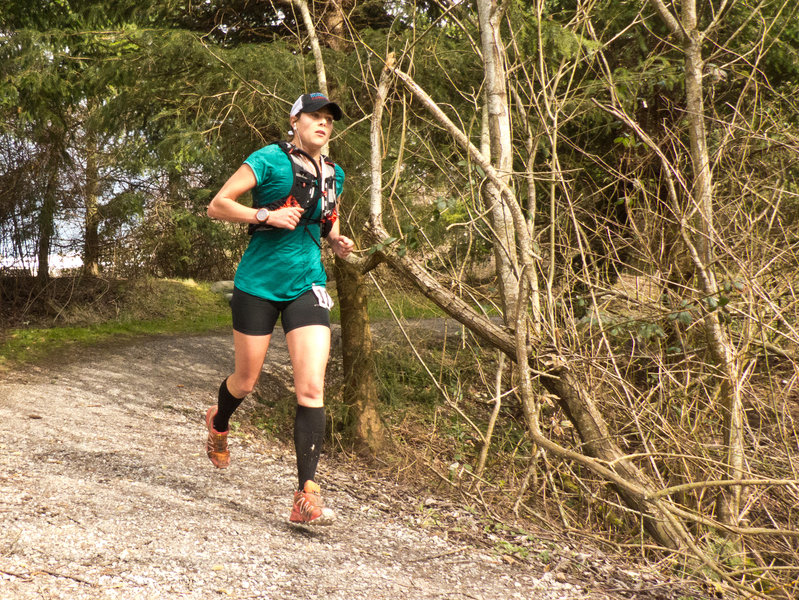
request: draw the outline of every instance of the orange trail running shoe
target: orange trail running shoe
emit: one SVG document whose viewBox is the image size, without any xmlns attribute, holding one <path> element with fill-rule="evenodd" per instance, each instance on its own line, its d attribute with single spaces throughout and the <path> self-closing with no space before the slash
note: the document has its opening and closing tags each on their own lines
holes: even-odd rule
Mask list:
<svg viewBox="0 0 799 600">
<path fill-rule="evenodd" d="M 208 410 L 205 418 L 208 435 L 205 446 L 207 454 L 212 463 L 218 468 L 227 468 L 230 463 L 230 453 L 228 449 L 228 431 L 222 432 L 215 431 L 213 424 L 213 419 L 217 411 L 217 407 L 212 406 Z"/>
<path fill-rule="evenodd" d="M 305 482 L 303 491 L 298 491 L 294 493 L 294 502 L 290 517 L 290 522 L 299 524 L 320 525 L 331 525 L 335 520 L 335 514 L 332 509 L 325 507 L 321 499 L 319 486 L 314 482 L 310 480 Z"/>
</svg>

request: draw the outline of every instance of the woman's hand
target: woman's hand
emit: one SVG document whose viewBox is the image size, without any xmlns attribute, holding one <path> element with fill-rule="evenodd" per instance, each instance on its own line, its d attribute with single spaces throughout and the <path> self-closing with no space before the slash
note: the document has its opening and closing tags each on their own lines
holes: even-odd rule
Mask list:
<svg viewBox="0 0 799 600">
<path fill-rule="evenodd" d="M 334 236 L 332 231 L 328 236 L 327 239 L 330 246 L 336 255 L 340 258 L 344 259 L 351 253 L 354 247 L 354 242 L 348 237 L 341 235 Z"/>
<path fill-rule="evenodd" d="M 270 226 L 291 230 L 295 229 L 301 218 L 304 211 L 305 210 L 298 206 L 288 206 L 282 208 L 270 211 L 268 221 L 265 223 Z"/>
</svg>

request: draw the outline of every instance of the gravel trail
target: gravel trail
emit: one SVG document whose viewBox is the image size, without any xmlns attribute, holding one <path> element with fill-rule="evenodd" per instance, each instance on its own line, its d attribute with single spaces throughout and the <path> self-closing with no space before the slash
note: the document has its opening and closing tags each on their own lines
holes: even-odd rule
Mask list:
<svg viewBox="0 0 799 600">
<path fill-rule="evenodd" d="M 232 337 L 225 333 L 192 337 L 156 338 L 86 351 L 57 365 L 6 374 L 0 381 L 0 599 L 208 599 L 221 598 L 279 600 L 296 598 L 415 600 L 438 598 L 554 600 L 621 597 L 596 589 L 587 571 L 582 581 L 520 562 L 509 563 L 484 548 L 448 541 L 391 509 L 392 484 L 368 481 L 352 467 L 323 463 L 319 471 L 326 502 L 337 511 L 339 522 L 330 528 L 311 529 L 287 524 L 295 473 L 293 450 L 261 436 L 231 434 L 232 466 L 226 470 L 215 470 L 203 452 L 205 408 L 215 401 L 215 388 L 232 367 Z M 273 341 L 268 362 L 288 361 L 284 341 L 278 333 Z M 407 500 L 424 504 L 425 497 Z"/>
</svg>

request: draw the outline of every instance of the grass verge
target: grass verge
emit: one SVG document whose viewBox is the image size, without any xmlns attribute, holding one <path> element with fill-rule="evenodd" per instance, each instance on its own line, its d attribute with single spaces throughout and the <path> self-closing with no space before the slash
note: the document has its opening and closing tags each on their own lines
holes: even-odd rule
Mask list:
<svg viewBox="0 0 799 600">
<path fill-rule="evenodd" d="M 368 312 L 370 321 L 390 320 L 394 318 L 392 311 L 399 319 L 418 319 L 444 317 L 443 311 L 432 302 L 417 292 L 410 292 L 402 290 L 383 291 L 386 295 L 385 299 L 378 290 L 370 287 L 369 292 Z M 338 301 L 331 310 L 331 321 L 340 323 L 340 311 Z"/>
<path fill-rule="evenodd" d="M 45 319 L 39 317 L 37 325 L 7 330 L 0 341 L 0 369 L 7 369 L 40 361 L 53 353 L 129 337 L 168 334 L 192 334 L 231 326 L 230 311 L 224 296 L 211 291 L 210 284 L 184 280 L 144 278 L 146 279 L 114 282 L 102 298 L 86 303 L 77 303 L 63 307 L 58 312 L 52 326 L 44 326 Z"/>
<path fill-rule="evenodd" d="M 26 326 L 12 328 L 0 333 L 0 371 L 38 362 L 55 353 L 135 336 L 195 334 L 231 326 L 230 308 L 223 295 L 210 289 L 212 284 L 190 280 L 148 278 L 143 279 L 88 283 L 72 280 L 54 281 L 51 289 L 38 300 L 39 310 L 32 311 Z M 391 310 L 377 289 L 370 292 L 369 317 L 375 321 L 393 319 L 391 309 L 400 319 L 439 318 L 443 314 L 434 304 L 420 295 L 397 290 L 386 293 Z M 331 321 L 340 321 L 339 306 L 336 302 L 331 313 Z M 64 300 L 64 288 L 71 288 L 69 301 Z"/>
</svg>

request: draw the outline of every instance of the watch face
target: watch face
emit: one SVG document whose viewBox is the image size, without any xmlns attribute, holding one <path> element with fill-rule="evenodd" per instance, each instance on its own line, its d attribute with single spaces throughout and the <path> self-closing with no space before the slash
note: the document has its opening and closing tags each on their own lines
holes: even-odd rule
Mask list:
<svg viewBox="0 0 799 600">
<path fill-rule="evenodd" d="M 257 211 L 256 215 L 256 219 L 261 222 L 265 221 L 268 215 L 268 210 L 265 208 L 261 208 Z"/>
</svg>

